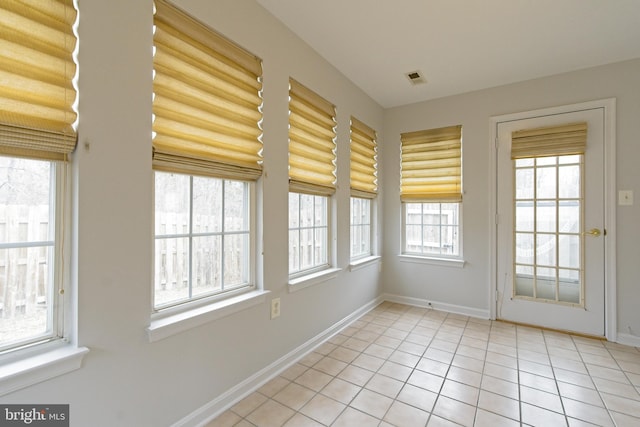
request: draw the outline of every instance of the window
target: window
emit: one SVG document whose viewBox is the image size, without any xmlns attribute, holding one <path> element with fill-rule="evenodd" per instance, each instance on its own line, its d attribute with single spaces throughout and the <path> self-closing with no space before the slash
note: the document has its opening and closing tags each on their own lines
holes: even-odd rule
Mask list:
<svg viewBox="0 0 640 427">
<path fill-rule="evenodd" d="M 372 228 L 371 221 L 371 216 L 372 204 L 370 199 L 365 198 L 351 197 L 350 202 L 351 219 L 350 238 L 351 246 L 350 253 L 351 259 L 358 259 L 372 254 L 371 241 Z"/>
<path fill-rule="evenodd" d="M 403 222 L 404 234 L 403 253 L 412 255 L 456 258 L 461 256 L 461 244 L 460 233 L 461 227 L 462 177 L 461 171 L 462 157 L 462 130 L 460 125 L 401 134 L 402 151 L 401 170 L 401 199 L 403 203 Z"/>
<path fill-rule="evenodd" d="M 352 116 L 350 134 L 350 188 L 351 192 L 350 209 L 351 214 L 350 247 L 350 255 L 352 260 L 372 255 L 372 235 L 373 231 L 372 220 L 373 199 L 377 196 L 377 153 L 376 132 Z"/>
<path fill-rule="evenodd" d="M 20 2 L 3 2 L 0 8 L 0 64 L 3 71 L 0 116 L 0 354 L 14 353 L 19 358 L 31 354 L 43 354 L 49 346 L 34 346 L 55 341 L 55 345 L 65 345 L 59 338 L 69 337 L 71 331 L 65 329 L 64 318 L 70 326 L 73 310 L 65 301 L 64 289 L 68 281 L 64 273 L 69 260 L 64 258 L 69 249 L 63 244 L 64 228 L 68 213 L 64 202 L 68 156 L 75 148 L 77 140 L 76 127 L 77 113 L 75 109 L 76 93 L 75 85 L 76 65 L 73 58 L 77 43 L 74 30 L 77 14 L 72 0 L 43 0 L 26 6 Z M 55 374 L 45 373 L 41 380 L 68 371 L 64 370 Z"/>
<path fill-rule="evenodd" d="M 153 165 L 155 175 L 154 310 L 159 313 L 171 307 L 188 309 L 197 301 L 214 303 L 256 287 L 253 272 L 255 255 L 254 232 L 256 219 L 253 211 L 255 203 L 254 184 L 262 175 L 262 131 L 260 125 L 262 118 L 262 61 L 164 0 L 155 0 L 154 36 Z"/>
<path fill-rule="evenodd" d="M 59 321 L 63 305 L 60 259 L 56 255 L 61 253 L 60 225 L 56 207 L 60 205 L 60 192 L 57 184 L 56 173 L 58 167 L 65 167 L 54 162 L 0 156 L 0 352 L 37 342 L 63 337 L 62 325 Z"/>
<path fill-rule="evenodd" d="M 155 176 L 156 197 L 155 202 L 155 307 L 160 308 L 199 298 L 228 292 L 249 286 L 251 282 L 249 263 L 251 251 L 249 196 L 249 182 L 157 172 Z"/>
<path fill-rule="evenodd" d="M 404 210 L 406 238 L 405 245 L 405 253 L 411 254 L 430 255 L 459 256 L 459 203 L 404 203 Z"/>
<path fill-rule="evenodd" d="M 335 107 L 319 96 L 294 80 L 290 78 L 289 127 L 289 273 L 292 278 L 322 270 L 330 267 L 330 212 L 331 196 L 335 191 Z"/>
<path fill-rule="evenodd" d="M 301 272 L 310 272 L 317 269 L 321 269 L 328 266 L 328 197 L 297 193 L 289 193 L 289 271 L 291 275 Z"/>
</svg>

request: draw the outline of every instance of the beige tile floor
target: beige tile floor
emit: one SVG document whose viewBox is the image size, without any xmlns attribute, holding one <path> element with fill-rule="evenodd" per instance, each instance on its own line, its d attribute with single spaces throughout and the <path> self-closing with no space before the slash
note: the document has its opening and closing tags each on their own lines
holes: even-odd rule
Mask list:
<svg viewBox="0 0 640 427">
<path fill-rule="evenodd" d="M 619 426 L 640 426 L 640 350 L 633 347 L 507 323 L 483 320 L 432 310 L 385 302 L 357 320 L 272 380 L 209 423 L 207 427 L 230 426 L 288 427 L 299 426 L 366 427 L 467 426 Z"/>
</svg>

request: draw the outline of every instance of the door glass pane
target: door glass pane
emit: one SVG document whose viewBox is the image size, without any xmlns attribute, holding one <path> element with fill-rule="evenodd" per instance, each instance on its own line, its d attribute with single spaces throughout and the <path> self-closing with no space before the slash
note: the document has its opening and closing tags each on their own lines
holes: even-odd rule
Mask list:
<svg viewBox="0 0 640 427">
<path fill-rule="evenodd" d="M 576 304 L 580 304 L 580 295 L 581 291 L 580 286 L 580 272 L 577 270 L 573 270 L 559 269 L 559 300 L 563 302 L 567 302 Z"/>
<path fill-rule="evenodd" d="M 527 231 L 531 232 L 534 231 L 534 211 L 532 202 L 516 202 L 516 231 Z"/>
<path fill-rule="evenodd" d="M 558 211 L 559 224 L 558 231 L 562 233 L 579 233 L 581 228 L 580 223 L 580 215 L 581 205 L 579 200 L 561 201 L 559 203 L 559 213 Z"/>
<path fill-rule="evenodd" d="M 537 234 L 536 239 L 536 265 L 552 266 L 556 266 L 556 249 L 555 234 Z"/>
<path fill-rule="evenodd" d="M 534 264 L 534 235 L 531 233 L 516 233 L 516 263 L 529 264 Z"/>
<path fill-rule="evenodd" d="M 536 227 L 537 231 L 542 232 L 556 232 L 556 205 L 555 201 L 538 201 L 536 204 Z"/>
<path fill-rule="evenodd" d="M 515 282 L 515 295 L 518 296 L 534 297 L 533 288 L 534 290 L 534 282 L 533 267 L 517 265 L 516 267 Z"/>
<path fill-rule="evenodd" d="M 550 167 L 546 167 L 544 168 L 538 168 L 537 171 L 536 183 L 537 187 L 536 190 L 536 195 L 537 199 L 556 199 L 556 168 Z"/>
<path fill-rule="evenodd" d="M 536 278 L 535 282 L 536 286 L 536 297 L 549 300 L 556 300 L 556 286 L 555 269 L 542 267 L 536 267 Z"/>
<path fill-rule="evenodd" d="M 560 166 L 558 172 L 560 198 L 580 198 L 580 166 L 577 165 Z"/>
<path fill-rule="evenodd" d="M 580 261 L 579 257 L 580 251 L 579 247 L 580 241 L 579 235 L 559 235 L 559 267 L 580 268 Z"/>
<path fill-rule="evenodd" d="M 531 167 L 526 169 L 517 169 L 516 172 L 516 199 L 531 199 L 534 197 L 533 192 L 533 187 L 534 171 Z"/>
</svg>

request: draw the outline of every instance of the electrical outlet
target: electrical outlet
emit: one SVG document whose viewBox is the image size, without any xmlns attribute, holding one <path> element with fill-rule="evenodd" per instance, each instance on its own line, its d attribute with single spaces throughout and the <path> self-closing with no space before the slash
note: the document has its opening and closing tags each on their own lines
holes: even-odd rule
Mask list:
<svg viewBox="0 0 640 427">
<path fill-rule="evenodd" d="M 274 319 L 280 316 L 281 307 L 280 302 L 280 298 L 275 298 L 271 300 L 271 319 Z"/>
</svg>

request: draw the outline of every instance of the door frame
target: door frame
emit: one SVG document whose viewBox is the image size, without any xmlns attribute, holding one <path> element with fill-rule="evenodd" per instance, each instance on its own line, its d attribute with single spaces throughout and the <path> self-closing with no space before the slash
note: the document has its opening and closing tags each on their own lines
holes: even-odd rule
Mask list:
<svg viewBox="0 0 640 427">
<path fill-rule="evenodd" d="M 604 119 L 604 227 L 606 231 L 605 246 L 604 273 L 605 287 L 604 304 L 605 338 L 610 341 L 617 342 L 617 296 L 616 273 L 616 135 L 616 98 L 608 98 L 599 100 L 540 109 L 490 117 L 491 133 L 490 145 L 491 149 L 490 164 L 492 175 L 489 191 L 491 196 L 489 221 L 490 225 L 490 244 L 489 295 L 490 319 L 495 320 L 497 315 L 498 295 L 497 289 L 498 283 L 497 273 L 498 261 L 497 233 L 498 229 L 498 196 L 497 192 L 498 176 L 497 160 L 498 148 L 498 127 L 500 123 L 599 108 L 603 109 Z"/>
</svg>

